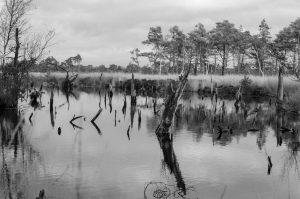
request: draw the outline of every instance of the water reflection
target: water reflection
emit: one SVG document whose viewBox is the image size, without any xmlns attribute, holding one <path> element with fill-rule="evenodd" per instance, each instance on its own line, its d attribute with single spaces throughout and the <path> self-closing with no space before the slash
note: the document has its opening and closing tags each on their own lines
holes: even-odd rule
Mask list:
<svg viewBox="0 0 300 199">
<path fill-rule="evenodd" d="M 1 147 L 1 163 L 0 198 L 35 198 L 43 188 L 47 197 L 60 198 L 143 198 L 146 185 L 154 181 L 163 183 L 168 189 L 176 191 L 178 198 L 188 196 L 192 185 L 194 193 L 198 193 L 205 198 L 256 198 L 274 198 L 275 192 L 278 198 L 300 197 L 300 193 L 297 188 L 300 184 L 299 179 L 299 154 L 300 144 L 298 132 L 300 121 L 297 115 L 288 112 L 276 111 L 275 105 L 267 102 L 249 102 L 239 105 L 237 110 L 235 101 L 222 99 L 217 101 L 193 95 L 181 101 L 174 118 L 174 124 L 168 136 L 157 136 L 155 132 L 160 120 L 159 112 L 163 99 L 137 96 L 137 101 L 127 112 L 127 101 L 131 98 L 115 90 L 112 95 L 104 90 L 86 93 L 73 90 L 77 97 L 70 97 L 71 95 L 48 88 L 38 101 L 44 108 L 28 107 L 29 101 L 23 104 L 24 110 L 23 115 L 16 109 L 0 112 Z M 105 109 L 107 97 L 109 108 Z M 26 119 L 20 123 L 21 115 Z M 171 194 L 168 198 L 177 198 Z"/>
<path fill-rule="evenodd" d="M 172 175 L 173 174 L 174 174 L 177 184 L 178 189 L 182 191 L 183 195 L 186 195 L 186 187 L 181 171 L 179 167 L 179 164 L 177 160 L 176 155 L 173 148 L 173 141 L 171 137 L 170 139 L 170 134 L 166 133 L 167 134 L 160 134 L 162 135 L 157 134 L 157 136 L 163 155 L 164 159 L 163 164 L 163 168 L 166 168 L 166 165 Z"/>
<path fill-rule="evenodd" d="M 1 143 L 1 169 L 0 174 L 1 178 L 0 185 L 0 194 L 1 198 L 24 198 L 25 194 L 24 188 L 29 179 L 25 176 L 30 174 L 30 171 L 26 169 L 30 168 L 35 160 L 40 161 L 34 157 L 38 157 L 38 153 L 30 147 L 26 147 L 25 144 L 26 140 L 23 136 L 24 132 L 22 127 L 24 120 L 20 115 L 17 109 L 11 109 L 9 110 L 2 110 L 0 113 L 0 121 Z M 23 175 L 24 171 L 29 173 Z"/>
</svg>

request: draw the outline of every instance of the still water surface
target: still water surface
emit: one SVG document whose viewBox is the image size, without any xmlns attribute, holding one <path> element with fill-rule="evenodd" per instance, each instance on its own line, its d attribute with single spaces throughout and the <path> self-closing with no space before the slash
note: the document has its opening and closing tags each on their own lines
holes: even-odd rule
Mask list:
<svg viewBox="0 0 300 199">
<path fill-rule="evenodd" d="M 299 119 L 286 114 L 282 116 L 276 115 L 275 107 L 266 103 L 249 103 L 247 118 L 241 110 L 237 114 L 232 101 L 225 101 L 225 108 L 221 117 L 219 109 L 223 101 L 219 104 L 214 118 L 211 112 L 211 102 L 209 98 L 202 99 L 196 94 L 182 100 L 183 107 L 174 120 L 174 127 L 170 130 L 173 134 L 173 148 L 165 150 L 162 149 L 155 133 L 160 117 L 153 114 L 152 99 L 148 97 L 149 107 L 145 106 L 146 97 L 138 97 L 136 109 L 130 107 L 130 99 L 127 95 L 127 109 L 125 114 L 122 113 L 124 95 L 115 91 L 112 100 L 112 106 L 111 111 L 108 102 L 105 107 L 104 96 L 102 92 L 101 105 L 103 109 L 100 115 L 95 121 L 97 128 L 90 121 L 98 111 L 100 98 L 97 92 L 77 92 L 77 99 L 70 97 L 70 104 L 66 104 L 66 97 L 59 91 L 54 91 L 54 117 L 52 123 L 49 105 L 50 93 L 46 91 L 41 100 L 43 106 L 35 110 L 24 101 L 21 107 L 25 120 L 10 146 L 8 139 L 19 120 L 13 111 L 2 111 L 0 118 L 2 135 L 1 150 L 0 198 L 35 198 L 43 188 L 48 198 L 77 199 L 100 198 L 120 198 L 124 199 L 157 198 L 252 199 L 265 199 L 300 198 L 300 181 L 298 167 L 299 156 L 297 152 L 299 145 L 299 137 L 297 133 L 287 132 L 283 133 L 279 131 L 281 126 L 298 129 Z M 232 134 L 225 133 L 220 137 L 217 129 L 218 125 L 224 128 L 233 128 Z M 73 128 L 69 121 L 75 116 L 85 116 L 73 122 L 80 128 Z M 273 165 L 269 175 L 267 156 L 271 156 Z M 141 123 L 138 122 L 138 110 L 141 110 Z M 254 133 L 247 130 L 255 128 L 259 130 Z M 33 114 L 30 123 L 29 118 L 32 112 Z M 58 132 L 59 126 L 61 130 L 60 136 Z"/>
</svg>

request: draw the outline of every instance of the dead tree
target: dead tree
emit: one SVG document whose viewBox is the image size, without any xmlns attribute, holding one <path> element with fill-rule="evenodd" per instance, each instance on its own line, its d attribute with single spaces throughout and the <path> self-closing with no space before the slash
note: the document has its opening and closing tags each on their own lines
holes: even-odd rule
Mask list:
<svg viewBox="0 0 300 199">
<path fill-rule="evenodd" d="M 131 87 L 131 105 L 136 105 L 136 92 L 134 82 L 134 75 L 132 72 Z"/>
<path fill-rule="evenodd" d="M 286 50 L 283 50 L 281 45 L 275 42 L 275 43 L 270 45 L 271 52 L 274 57 L 278 60 L 279 64 L 278 75 L 278 79 L 277 98 L 277 110 L 279 111 L 283 109 L 283 73 L 286 66 L 287 59 L 286 58 Z"/>
<path fill-rule="evenodd" d="M 129 135 L 130 131 L 130 124 L 127 130 L 127 135 L 129 141 L 130 139 L 130 133 Z"/>
<path fill-rule="evenodd" d="M 69 69 L 70 68 L 66 62 L 64 62 L 60 65 L 54 65 L 56 68 L 58 70 L 66 73 L 66 76 L 63 82 L 62 83 L 62 90 L 63 92 L 66 96 L 68 104 L 69 106 L 69 99 L 70 95 L 75 96 L 73 92 L 74 82 L 78 77 L 78 74 L 75 74 L 70 76 L 69 73 L 70 72 Z M 50 63 L 48 64 L 53 64 L 51 63 Z"/>
<path fill-rule="evenodd" d="M 279 104 L 283 102 L 283 67 L 281 66 L 279 67 L 278 76 L 278 81 L 277 96 L 277 103 Z"/>
<path fill-rule="evenodd" d="M 53 108 L 53 102 L 54 96 L 53 89 L 54 89 L 52 85 L 50 93 L 50 118 L 52 127 L 56 126 L 55 125 L 54 117 Z"/>
<path fill-rule="evenodd" d="M 130 114 L 131 128 L 133 128 L 134 120 L 134 118 L 136 110 L 136 105 L 135 107 L 134 105 L 130 107 Z"/>
<path fill-rule="evenodd" d="M 162 115 L 161 122 L 156 130 L 156 134 L 164 134 L 169 132 L 169 129 L 172 124 L 172 121 L 177 108 L 178 102 L 180 99 L 183 91 L 188 80 L 188 76 L 190 72 L 191 64 L 189 64 L 183 71 L 179 77 L 176 90 L 168 95 L 165 100 L 164 105 L 164 110 Z"/>
<path fill-rule="evenodd" d="M 139 108 L 138 113 L 138 130 L 140 130 L 141 126 L 141 111 Z"/>
<path fill-rule="evenodd" d="M 267 160 L 268 158 L 268 175 L 270 175 L 271 171 L 273 165 L 271 160 L 271 156 L 268 156 Z"/>
<path fill-rule="evenodd" d="M 116 127 L 117 119 L 116 120 L 117 110 L 115 110 L 115 121 L 114 119 L 115 123 L 115 127 Z"/>
<path fill-rule="evenodd" d="M 33 113 L 31 113 L 31 115 L 29 117 L 29 121 L 31 125 L 33 125 L 32 120 Z"/>
<path fill-rule="evenodd" d="M 103 72 L 102 72 L 99 78 L 100 85 L 99 94 L 99 99 L 100 97 L 99 103 L 99 107 L 101 107 L 101 83 L 102 85 L 101 80 L 102 80 Z"/>
<path fill-rule="evenodd" d="M 125 119 L 126 114 L 127 106 L 126 93 L 124 96 L 124 103 L 122 108 L 122 112 L 124 116 Z"/>
<path fill-rule="evenodd" d="M 190 72 L 191 64 L 190 62 L 189 64 L 182 72 L 179 78 L 176 89 L 170 89 L 174 91 L 169 93 L 165 100 L 164 105 L 165 107 L 162 116 L 161 121 L 155 132 L 156 135 L 163 153 L 164 158 L 164 162 L 169 169 L 171 173 L 173 173 L 175 177 L 177 182 L 177 186 L 185 196 L 186 194 L 186 187 L 175 153 L 173 147 L 173 136 L 169 134 L 169 129 L 172 124 L 172 121 L 176 111 L 178 105 L 178 101 L 180 100 L 182 93 L 188 80 L 188 76 Z"/>
<path fill-rule="evenodd" d="M 95 122 L 96 119 L 98 118 L 102 111 L 102 110 L 101 106 L 97 113 L 92 119 L 91 122 L 93 126 L 94 126 L 100 136 L 102 133 L 100 129 Z"/>
<path fill-rule="evenodd" d="M 84 116 L 76 116 L 76 118 L 74 114 L 73 118 L 68 122 L 72 125 L 73 129 L 77 128 L 80 129 L 84 129 L 82 127 L 75 124 L 74 125 L 74 121 L 78 119 L 83 118 L 85 119 Z"/>
<path fill-rule="evenodd" d="M 75 94 L 73 92 L 73 82 L 77 79 L 78 75 L 79 74 L 74 75 L 70 77 L 69 75 L 69 71 L 67 70 L 64 71 L 67 73 L 65 79 L 62 83 L 62 91 L 65 95 L 67 100 L 68 106 L 68 111 L 70 106 L 70 100 L 69 102 L 70 96 L 74 96 L 76 98 Z"/>
</svg>

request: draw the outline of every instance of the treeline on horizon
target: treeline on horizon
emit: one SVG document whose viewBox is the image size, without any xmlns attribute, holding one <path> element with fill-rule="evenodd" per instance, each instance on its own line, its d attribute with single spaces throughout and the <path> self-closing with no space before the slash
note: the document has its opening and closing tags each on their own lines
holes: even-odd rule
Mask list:
<svg viewBox="0 0 300 199">
<path fill-rule="evenodd" d="M 284 28 L 272 38 L 270 32 L 270 28 L 264 18 L 258 26 L 258 34 L 252 34 L 241 26 L 237 28 L 234 24 L 226 20 L 216 23 L 215 27 L 209 31 L 205 29 L 204 25 L 200 23 L 195 26 L 194 30 L 186 34 L 177 26 L 171 27 L 167 35 L 163 35 L 161 27 L 150 27 L 146 40 L 141 42 L 151 50 L 143 52 L 137 48 L 130 51 L 131 61 L 126 67 L 113 64 L 107 67 L 103 65 L 97 66 L 88 65 L 84 66 L 80 64 L 82 60 L 80 55 L 68 58 L 66 61 L 60 63 L 53 57 L 49 57 L 42 61 L 30 70 L 40 72 L 55 71 L 58 65 L 65 67 L 77 72 L 138 72 L 146 74 L 174 74 L 181 72 L 184 64 L 191 64 L 193 74 L 220 74 L 222 75 L 230 73 L 241 74 L 276 74 L 280 66 L 284 66 L 286 73 L 298 73 L 300 66 L 300 18 L 297 19 Z M 147 58 L 150 64 L 141 66 L 140 61 L 141 58 Z"/>
</svg>

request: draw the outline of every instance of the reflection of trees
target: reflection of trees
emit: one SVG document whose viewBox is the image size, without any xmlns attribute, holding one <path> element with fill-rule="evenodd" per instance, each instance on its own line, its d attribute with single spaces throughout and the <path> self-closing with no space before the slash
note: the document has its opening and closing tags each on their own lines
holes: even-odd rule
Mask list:
<svg viewBox="0 0 300 199">
<path fill-rule="evenodd" d="M 130 109 L 130 114 L 131 128 L 133 128 L 134 120 L 134 118 L 136 110 L 136 105 L 135 104 L 131 104 Z"/>
<path fill-rule="evenodd" d="M 182 129 L 187 128 L 188 132 L 193 134 L 199 142 L 204 132 L 211 135 L 215 144 L 226 145 L 232 142 L 233 138 L 246 137 L 249 133 L 252 134 L 257 135 L 257 146 L 261 151 L 266 141 L 266 129 L 269 127 L 276 130 L 276 134 L 279 140 L 282 139 L 286 143 L 285 136 L 280 131 L 281 126 L 291 126 L 293 121 L 296 121 L 296 117 L 287 113 L 280 116 L 273 107 L 269 107 L 267 103 L 260 103 L 262 104 L 253 103 L 249 104 L 245 107 L 241 107 L 238 113 L 229 110 L 234 110 L 234 108 L 227 104 L 219 103 L 216 108 L 216 112 L 212 111 L 207 107 L 211 106 L 202 104 L 192 107 L 184 107 L 181 111 L 177 111 L 174 118 L 175 134 L 182 131 Z M 153 130 L 153 126 L 157 123 L 157 118 L 154 116 L 148 119 L 147 124 L 149 130 Z M 224 133 L 223 133 L 219 140 L 215 139 L 219 137 L 219 136 L 218 125 L 228 133 Z M 232 134 L 229 133 L 228 129 L 232 129 Z M 252 130 L 257 128 L 257 131 Z M 224 109 L 223 106 L 227 106 Z"/>
<path fill-rule="evenodd" d="M 181 171 L 179 167 L 179 164 L 177 160 L 176 155 L 173 148 L 173 140 L 169 138 L 170 134 L 166 133 L 164 134 L 156 134 L 161 148 L 163 153 L 164 158 L 164 162 L 170 171 L 171 174 L 174 174 L 175 177 L 177 182 L 177 187 L 183 191 L 184 195 L 186 192 L 186 187 Z"/>
<path fill-rule="evenodd" d="M 63 87 L 62 91 L 63 95 L 65 95 L 68 106 L 68 111 L 70 107 L 70 98 L 72 97 L 77 100 L 78 100 L 78 94 L 73 91 L 75 90 L 71 89 L 64 89 Z"/>
<path fill-rule="evenodd" d="M 284 160 L 282 174 L 283 178 L 285 176 L 289 176 L 289 172 L 290 174 L 291 170 L 294 170 L 295 174 L 297 174 L 300 179 L 300 172 L 299 167 L 300 161 L 300 157 L 298 153 L 299 148 L 300 150 L 300 145 L 299 141 L 293 141 L 295 142 L 291 142 L 288 147 L 288 150 L 284 156 Z"/>
<path fill-rule="evenodd" d="M 5 198 L 24 198 L 25 186 L 27 184 L 29 184 L 29 180 L 27 176 L 31 176 L 26 172 L 30 172 L 28 170 L 32 168 L 34 158 L 38 156 L 38 155 L 30 146 L 26 145 L 25 140 L 22 134 L 22 119 L 20 123 L 20 120 L 17 109 L 13 109 L 8 111 L 2 111 L 0 112 L 1 152 L 1 163 L 0 178 L 0 190 Z"/>
<path fill-rule="evenodd" d="M 54 115 L 53 106 L 54 95 L 53 90 L 54 89 L 52 86 L 50 93 L 50 118 L 52 127 L 56 126 L 55 125 Z"/>
<path fill-rule="evenodd" d="M 279 130 L 287 121 L 284 116 L 285 116 L 282 112 L 281 110 L 277 115 L 277 143 L 279 142 L 280 146 L 284 141 L 287 144 L 288 148 L 287 152 L 284 156 L 284 161 L 282 175 L 284 176 L 288 176 L 289 172 L 290 174 L 291 169 L 294 169 L 295 173 L 300 177 L 299 163 L 300 159 L 298 152 L 300 149 L 299 134 L 295 132 L 286 132 L 284 133 Z"/>
<path fill-rule="evenodd" d="M 1 142 L 1 147 L 2 155 L 1 153 L 2 158 L 1 179 L 2 179 L 1 184 L 3 183 L 2 187 L 4 188 L 4 195 L 10 199 L 13 198 L 12 192 L 11 181 L 11 173 L 7 164 L 6 152 L 6 148 L 7 149 L 11 139 L 13 139 L 11 133 L 13 131 L 18 119 L 17 114 L 14 110 L 10 111 L 5 111 L 4 115 L 0 115 L 0 122 Z M 18 139 L 16 134 L 14 141 L 14 146 L 15 144 L 14 151 L 14 156 L 18 155 L 17 154 L 17 147 Z M 2 117 L 6 115 L 9 117 Z"/>
</svg>

